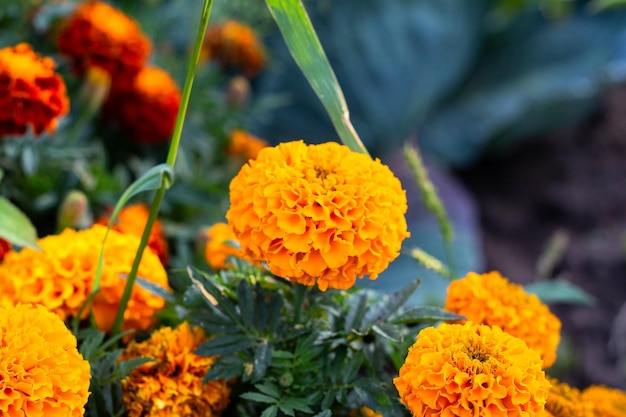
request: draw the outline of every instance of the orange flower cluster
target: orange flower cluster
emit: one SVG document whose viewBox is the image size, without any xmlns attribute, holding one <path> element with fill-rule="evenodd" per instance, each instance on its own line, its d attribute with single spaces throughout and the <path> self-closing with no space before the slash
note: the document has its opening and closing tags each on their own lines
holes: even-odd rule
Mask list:
<svg viewBox="0 0 626 417">
<path fill-rule="evenodd" d="M 218 60 L 224 68 L 229 69 L 233 68 L 241 70 L 247 77 L 253 77 L 257 75 L 265 65 L 265 51 L 263 46 L 253 29 L 243 23 L 232 20 L 228 20 L 220 24 L 210 27 L 207 32 L 203 45 L 203 55 L 208 58 Z"/>
<path fill-rule="evenodd" d="M 229 403 L 230 388 L 227 382 L 220 380 L 203 383 L 203 379 L 207 371 L 214 362 L 216 358 L 199 356 L 193 353 L 205 339 L 202 329 L 198 327 L 190 328 L 186 322 L 173 329 L 164 327 L 153 333 L 149 339 L 141 343 L 131 342 L 122 353 L 120 360 L 126 360 L 139 357 L 153 357 L 153 361 L 143 364 L 122 381 L 123 397 L 128 417 L 210 416 L 219 416 Z"/>
<path fill-rule="evenodd" d="M 14 46 L 0 49 L 0 137 L 8 135 L 23 135 L 30 126 L 37 136 L 46 131 L 51 132 L 56 129 L 58 119 L 69 111 L 69 102 L 65 84 L 62 78 L 54 72 L 55 64 L 51 58 L 42 58 L 32 50 L 30 45 L 23 43 Z"/>
<path fill-rule="evenodd" d="M 114 84 L 109 97 L 104 106 L 104 113 L 106 117 L 119 123 L 132 139 L 140 143 L 151 145 L 168 142 L 173 131 L 181 99 L 181 93 L 176 83 L 168 73 L 160 68 L 149 66 L 142 69 L 133 80 L 130 86 L 121 86 Z"/>
<path fill-rule="evenodd" d="M 550 389 L 545 407 L 547 416 L 552 417 L 594 417 L 594 404 L 583 399 L 581 391 L 571 386 L 552 377 L 547 377 L 552 386 Z"/>
<path fill-rule="evenodd" d="M 10 252 L 0 266 L 0 294 L 14 303 L 30 303 L 43 305 L 60 316 L 64 320 L 69 317 L 77 315 L 81 306 L 92 290 L 100 251 L 106 230 L 105 226 L 95 225 L 91 228 L 81 231 L 66 229 L 60 234 L 48 236 L 37 241 L 41 251 L 24 247 L 20 252 Z M 111 331 L 116 313 L 126 282 L 123 276 L 129 274 L 140 239 L 130 234 L 124 234 L 111 230 L 106 241 L 104 261 L 99 291 L 93 302 L 93 313 L 99 328 L 105 331 Z M 124 318 L 123 329 L 147 329 L 155 323 L 154 314 L 165 306 L 164 300 L 137 285 L 133 290 Z M 164 288 L 169 288 L 166 273 L 157 256 L 150 251 L 144 251 L 137 275 Z"/>
<path fill-rule="evenodd" d="M 618 389 L 612 388 L 602 385 L 592 385 L 583 390 L 582 395 L 583 400 L 588 402 L 594 404 L 594 417 L 622 417 L 626 415 L 626 392 Z"/>
<path fill-rule="evenodd" d="M 263 148 L 269 146 L 268 142 L 240 129 L 236 129 L 231 132 L 229 136 L 230 142 L 226 149 L 226 152 L 232 155 L 238 156 L 246 160 L 255 159 Z"/>
<path fill-rule="evenodd" d="M 128 233 L 141 238 L 149 216 L 149 207 L 144 203 L 136 203 L 123 208 L 120 212 L 112 229 L 124 233 Z M 162 225 L 159 219 L 156 219 L 153 225 L 148 242 L 148 246 L 159 258 L 164 266 L 168 265 L 169 260 L 168 245 L 164 235 Z M 95 223 L 108 226 L 109 221 L 113 208 L 109 208 L 107 214 L 97 219 Z"/>
<path fill-rule="evenodd" d="M 406 194 L 399 181 L 388 167 L 364 154 L 351 151 L 348 147 L 333 142 L 317 145 L 307 145 L 302 141 L 293 141 L 262 149 L 255 160 L 250 160 L 230 183 L 230 208 L 226 216 L 245 254 L 254 262 L 265 262 L 274 274 L 308 286 L 317 285 L 323 292 L 328 288 L 347 289 L 354 285 L 356 278 L 369 274 L 373 280 L 398 256 L 402 241 L 409 235 L 405 215 L 407 208 Z"/>
<path fill-rule="evenodd" d="M 535 295 L 526 293 L 522 286 L 510 282 L 497 272 L 478 274 L 470 272 L 466 277 L 452 282 L 448 287 L 445 305 L 445 310 L 464 316 L 469 320 L 478 323 L 498 326 L 508 333 L 525 341 L 529 347 L 537 351 L 542 357 L 544 364 L 544 368 L 550 367 L 556 359 L 556 352 L 560 338 L 561 321 Z"/>
<path fill-rule="evenodd" d="M 2 262 L 7 253 L 11 251 L 12 247 L 11 243 L 4 239 L 0 238 L 0 262 Z"/>
<path fill-rule="evenodd" d="M 238 245 L 236 237 L 229 225 L 225 223 L 215 223 L 207 232 L 207 240 L 205 248 L 205 258 L 208 264 L 215 270 L 227 268 L 229 266 L 226 261 L 231 255 L 239 258 L 243 258 L 243 251 L 235 245 Z"/>
<path fill-rule="evenodd" d="M 0 307 L 0 415 L 37 417 L 60 416 L 76 417 L 83 416 L 89 393 L 90 377 L 90 364 L 78 353 L 76 339 L 57 316 L 42 306 L 20 305 L 13 307 Z"/>
<path fill-rule="evenodd" d="M 456 416 L 464 417 L 539 416 L 543 412 L 550 386 L 543 371 L 541 357 L 521 340 L 504 332 L 499 328 L 467 322 L 463 324 L 443 324 L 436 328 L 430 327 L 421 330 L 394 382 L 402 401 L 415 417 Z"/>
<path fill-rule="evenodd" d="M 141 30 L 138 24 L 122 12 L 106 3 L 101 1 L 87 1 L 79 5 L 73 13 L 64 23 L 60 30 L 58 37 L 58 46 L 60 51 L 72 59 L 74 69 L 79 75 L 83 75 L 90 67 L 98 67 L 104 69 L 111 77 L 113 81 L 118 83 L 129 82 L 140 70 L 144 65 L 152 49 L 151 42 Z"/>
</svg>

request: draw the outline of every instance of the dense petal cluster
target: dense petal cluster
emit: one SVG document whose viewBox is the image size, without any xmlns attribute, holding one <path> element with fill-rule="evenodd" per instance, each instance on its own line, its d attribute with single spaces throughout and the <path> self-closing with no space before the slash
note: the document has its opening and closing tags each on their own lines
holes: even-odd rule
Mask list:
<svg viewBox="0 0 626 417">
<path fill-rule="evenodd" d="M 203 55 L 211 59 L 216 59 L 224 68 L 231 69 L 237 69 L 247 76 L 252 77 L 256 76 L 265 65 L 265 49 L 252 28 L 240 22 L 233 20 L 228 20 L 220 24 L 209 27 L 203 45 Z"/>
<path fill-rule="evenodd" d="M 2 262 L 7 253 L 11 251 L 12 247 L 11 243 L 4 239 L 0 238 L 0 262 Z"/>
<path fill-rule="evenodd" d="M 307 145 L 302 141 L 293 141 L 262 149 L 256 159 L 247 162 L 230 184 L 230 208 L 226 216 L 244 252 L 254 262 L 265 262 L 273 274 L 309 286 L 317 285 L 323 292 L 328 288 L 347 289 L 354 285 L 356 278 L 369 274 L 373 280 L 399 255 L 402 241 L 409 235 L 405 215 L 407 208 L 406 194 L 399 181 L 388 167 L 364 154 L 351 151 L 348 147 L 333 142 L 317 145 Z"/>
<path fill-rule="evenodd" d="M 22 43 L 15 46 L 11 46 L 0 49 L 0 137 L 8 135 L 23 135 L 30 126 L 37 136 L 45 131 L 51 132 L 56 129 L 58 119 L 69 111 L 69 101 L 65 84 L 62 78 L 54 72 L 55 64 L 51 58 L 41 57 L 33 51 L 30 45 Z"/>
<path fill-rule="evenodd" d="M 583 390 L 582 395 L 583 400 L 594 404 L 594 417 L 621 417 L 626 416 L 626 392 L 615 388 L 611 388 L 603 385 L 592 385 Z"/>
<path fill-rule="evenodd" d="M 160 68 L 150 66 L 142 68 L 129 86 L 125 85 L 119 86 L 114 85 L 104 107 L 104 113 L 106 117 L 118 123 L 131 139 L 138 142 L 151 145 L 168 142 L 173 131 L 181 100 L 181 95 L 178 85 L 168 73 Z"/>
<path fill-rule="evenodd" d="M 89 396 L 90 374 L 90 365 L 77 350 L 77 341 L 58 316 L 41 306 L 23 304 L 9 307 L 0 307 L 0 415 L 14 417 L 83 416 L 85 405 Z"/>
<path fill-rule="evenodd" d="M 80 231 L 65 229 L 60 235 L 51 235 L 38 240 L 39 250 L 25 248 L 18 252 L 10 252 L 0 266 L 0 294 L 15 303 L 30 303 L 43 305 L 60 316 L 64 320 L 69 317 L 77 315 L 81 306 L 92 290 L 100 251 L 106 230 L 103 225 L 94 225 L 91 229 Z M 99 328 L 108 332 L 112 329 L 115 316 L 126 282 L 124 276 L 129 273 L 139 244 L 139 238 L 130 234 L 124 234 L 111 230 L 106 240 L 104 261 L 99 291 L 93 302 L 93 313 Z M 124 316 L 124 329 L 147 329 L 155 322 L 154 313 L 163 308 L 166 303 L 163 299 L 136 285 L 133 291 Z M 165 270 L 157 256 L 150 251 L 144 251 L 137 275 L 164 288 L 169 288 Z"/>
<path fill-rule="evenodd" d="M 478 323 L 498 326 L 507 332 L 525 341 L 529 347 L 539 352 L 544 362 L 544 368 L 551 366 L 556 358 L 556 352 L 560 338 L 561 321 L 533 294 L 526 293 L 522 286 L 509 281 L 497 272 L 478 274 L 470 272 L 466 277 L 452 282 L 448 287 L 445 305 L 445 310 L 464 316 L 469 320 Z"/>
<path fill-rule="evenodd" d="M 202 329 L 198 327 L 191 328 L 186 322 L 175 328 L 163 328 L 154 332 L 149 339 L 141 343 L 131 342 L 122 353 L 120 360 L 142 357 L 153 358 L 153 361 L 143 364 L 122 381 L 123 399 L 127 407 L 127 416 L 132 417 L 209 416 L 219 416 L 229 403 L 230 388 L 226 381 L 220 380 L 203 383 L 203 378 L 215 359 L 214 357 L 204 357 L 196 355 L 194 351 L 205 339 Z"/>
<path fill-rule="evenodd" d="M 580 390 L 554 378 L 548 377 L 551 386 L 546 403 L 545 408 L 549 417 L 594 417 L 594 406 L 591 402 L 583 400 L 582 394 Z"/>
<path fill-rule="evenodd" d="M 136 203 L 125 207 L 121 210 L 112 229 L 124 233 L 128 233 L 141 238 L 149 216 L 149 207 L 144 203 Z M 153 224 L 148 243 L 148 247 L 158 256 L 163 265 L 167 265 L 169 261 L 168 245 L 163 232 L 163 228 L 160 220 L 157 218 Z M 96 223 L 104 225 L 108 225 L 110 216 L 113 208 L 109 208 L 107 214 L 97 219 Z"/>
<path fill-rule="evenodd" d="M 205 258 L 208 264 L 215 270 L 228 268 L 227 258 L 234 256 L 239 258 L 243 258 L 243 252 L 238 245 L 236 236 L 228 224 L 219 222 L 208 229 L 206 237 L 207 239 L 205 249 Z"/>
<path fill-rule="evenodd" d="M 414 344 L 410 348 L 406 359 L 394 381 L 402 401 L 415 417 L 446 416 L 469 417 L 482 416 L 533 417 L 543 412 L 550 385 L 542 369 L 542 362 L 538 353 L 532 350 L 521 340 L 504 332 L 499 328 L 467 322 L 463 324 L 443 324 L 436 328 L 428 327 L 420 331 Z"/>
<path fill-rule="evenodd" d="M 109 73 L 114 83 L 121 83 L 129 81 L 137 74 L 144 65 L 152 49 L 151 43 L 135 21 L 119 10 L 104 2 L 95 0 L 81 3 L 71 15 L 66 19 L 59 32 L 58 41 L 59 50 L 64 54 L 71 57 L 74 69 L 79 75 L 83 75 L 90 67 L 99 67 Z"/>
<path fill-rule="evenodd" d="M 269 145 L 268 142 L 251 134 L 250 133 L 240 129 L 236 129 L 231 132 L 229 136 L 229 143 L 226 149 L 227 153 L 240 157 L 247 160 L 256 158 L 261 150 Z"/>
</svg>

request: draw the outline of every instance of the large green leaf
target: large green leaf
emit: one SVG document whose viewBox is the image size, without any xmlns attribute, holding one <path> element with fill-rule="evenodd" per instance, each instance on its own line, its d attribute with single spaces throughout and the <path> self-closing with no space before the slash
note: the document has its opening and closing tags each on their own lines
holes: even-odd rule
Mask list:
<svg viewBox="0 0 626 417">
<path fill-rule="evenodd" d="M 37 233 L 35 228 L 27 216 L 23 213 L 12 203 L 4 197 L 0 197 L 0 238 L 7 240 L 16 246 L 25 247 L 38 248 L 37 241 Z"/>
</svg>

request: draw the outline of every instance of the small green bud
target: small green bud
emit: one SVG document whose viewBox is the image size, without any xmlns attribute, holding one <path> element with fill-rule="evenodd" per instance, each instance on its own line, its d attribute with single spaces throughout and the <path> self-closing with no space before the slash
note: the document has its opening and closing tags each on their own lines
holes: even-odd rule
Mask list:
<svg viewBox="0 0 626 417">
<path fill-rule="evenodd" d="M 294 379 L 292 374 L 289 372 L 284 372 L 279 378 L 279 384 L 284 387 L 288 387 L 292 385 Z"/>
</svg>

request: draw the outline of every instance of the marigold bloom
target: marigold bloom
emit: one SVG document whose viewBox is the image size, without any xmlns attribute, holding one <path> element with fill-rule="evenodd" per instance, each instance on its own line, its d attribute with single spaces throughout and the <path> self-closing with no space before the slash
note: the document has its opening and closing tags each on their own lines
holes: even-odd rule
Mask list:
<svg viewBox="0 0 626 417">
<path fill-rule="evenodd" d="M 141 238 L 149 216 L 149 207 L 144 203 L 137 203 L 124 207 L 120 212 L 112 229 L 124 233 L 128 233 Z M 169 261 L 168 245 L 163 232 L 161 221 L 157 218 L 153 224 L 149 237 L 148 246 L 159 258 L 163 265 L 167 265 Z M 96 224 L 108 225 L 113 208 L 109 207 L 105 215 L 96 220 Z"/>
<path fill-rule="evenodd" d="M 209 27 L 203 45 L 203 56 L 209 58 L 218 60 L 225 69 L 240 69 L 247 77 L 255 77 L 265 65 L 265 49 L 252 28 L 240 22 L 233 20 L 228 20 L 220 24 Z"/>
<path fill-rule="evenodd" d="M 612 388 L 602 385 L 592 385 L 583 390 L 582 395 L 583 400 L 594 404 L 594 417 L 622 417 L 626 415 L 626 392 L 618 389 Z"/>
<path fill-rule="evenodd" d="M 73 13 L 65 21 L 59 33 L 58 40 L 59 51 L 72 58 L 73 68 L 77 74 L 83 75 L 89 67 L 100 67 L 110 74 L 114 83 L 120 83 L 130 81 L 140 70 L 144 65 L 152 49 L 151 43 L 135 21 L 117 9 L 102 1 L 88 1 L 79 5 Z"/>
<path fill-rule="evenodd" d="M 499 328 L 467 322 L 463 324 L 442 324 L 436 328 L 430 327 L 421 330 L 409 351 L 405 362 L 400 369 L 398 377 L 393 380 L 403 402 L 415 417 L 446 416 L 470 417 L 509 416 L 522 416 L 533 417 L 543 412 L 550 385 L 542 369 L 542 362 L 538 353 L 530 349 L 522 340 L 504 332 Z"/>
<path fill-rule="evenodd" d="M 228 224 L 219 222 L 213 225 L 206 233 L 207 240 L 205 248 L 205 258 L 208 264 L 215 270 L 227 268 L 228 265 L 226 261 L 229 257 L 234 256 L 239 258 L 243 258 L 243 252 L 238 246 L 237 239 L 234 233 Z"/>
<path fill-rule="evenodd" d="M 90 364 L 78 353 L 76 339 L 59 318 L 44 307 L 24 304 L 13 307 L 0 307 L 0 397 L 0 415 L 11 416 L 45 417 L 50 416 L 83 416 L 85 405 L 89 396 L 90 372 Z"/>
<path fill-rule="evenodd" d="M 478 323 L 498 326 L 507 332 L 525 341 L 529 347 L 539 352 L 544 362 L 544 368 L 551 366 L 556 358 L 556 352 L 560 338 L 561 321 L 535 295 L 526 293 L 522 286 L 510 282 L 497 272 L 478 274 L 471 272 L 465 277 L 452 282 L 448 287 L 445 305 L 445 310 L 464 316 L 469 320 Z"/>
<path fill-rule="evenodd" d="M 231 132 L 229 136 L 230 142 L 226 149 L 229 154 L 241 157 L 246 160 L 252 159 L 256 158 L 261 150 L 269 145 L 268 142 L 240 129 L 236 129 Z"/>
<path fill-rule="evenodd" d="M 7 253 L 11 251 L 12 247 L 11 243 L 4 239 L 0 238 L 0 261 L 1 263 Z"/>
<path fill-rule="evenodd" d="M 203 383 L 203 379 L 207 371 L 215 361 L 215 357 L 203 357 L 192 353 L 205 339 L 202 329 L 198 327 L 192 328 L 185 322 L 174 329 L 166 327 L 155 331 L 148 340 L 141 343 L 132 341 L 122 353 L 120 360 L 126 360 L 139 357 L 147 357 L 155 359 L 140 366 L 122 381 L 123 399 L 127 407 L 127 416 L 132 417 L 205 416 L 219 416 L 229 403 L 230 388 L 226 381 L 220 380 Z"/>
<path fill-rule="evenodd" d="M 351 410 L 349 414 L 348 413 L 348 417 L 383 417 L 382 414 L 378 413 L 371 409 L 365 406 L 359 409 Z"/>
<path fill-rule="evenodd" d="M 181 93 L 176 83 L 166 71 L 156 67 L 144 67 L 134 79 L 130 87 L 125 86 L 119 87 L 113 86 L 109 97 L 104 106 L 104 113 L 106 117 L 119 123 L 121 127 L 131 139 L 144 144 L 156 144 L 168 142 L 173 131 L 181 100 Z"/>
<path fill-rule="evenodd" d="M 69 111 L 69 102 L 65 84 L 62 78 L 54 72 L 55 64 L 51 58 L 46 57 L 42 58 L 32 50 L 30 45 L 22 43 L 15 46 L 11 46 L 0 49 L 0 137 L 7 135 L 23 135 L 30 125 L 35 135 L 40 135 L 43 131 L 53 132 L 56 128 L 58 119 Z"/>
<path fill-rule="evenodd" d="M 554 378 L 548 376 L 548 380 L 552 386 L 549 392 L 545 407 L 551 417 L 594 417 L 594 406 L 591 402 L 583 400 L 582 394 L 580 390 Z"/>
<path fill-rule="evenodd" d="M 399 181 L 388 167 L 364 154 L 351 151 L 348 147 L 333 142 L 317 145 L 307 145 L 302 141 L 293 141 L 262 149 L 256 159 L 247 162 L 230 184 L 230 208 L 226 216 L 245 254 L 254 262 L 265 262 L 274 274 L 308 286 L 317 285 L 323 292 L 328 288 L 347 289 L 354 285 L 356 278 L 369 274 L 373 280 L 398 256 L 402 241 L 409 235 L 404 214 L 407 209 L 406 195 Z"/>
<path fill-rule="evenodd" d="M 103 225 L 94 225 L 89 229 L 81 231 L 66 229 L 60 234 L 44 237 L 37 242 L 42 251 L 26 248 L 18 252 L 10 252 L 0 266 L 0 294 L 14 302 L 41 304 L 57 314 L 64 320 L 71 316 L 76 316 L 81 306 L 92 289 L 99 256 L 106 229 Z M 124 275 L 129 274 L 140 241 L 136 236 L 111 230 L 106 240 L 104 261 L 99 291 L 93 302 L 93 313 L 99 328 L 105 331 L 111 331 L 116 313 L 126 282 Z M 154 324 L 154 313 L 163 308 L 166 303 L 163 299 L 136 284 L 125 312 L 123 329 L 146 329 Z M 144 251 L 137 276 L 168 289 L 167 274 L 157 256 L 150 251 Z"/>
</svg>

